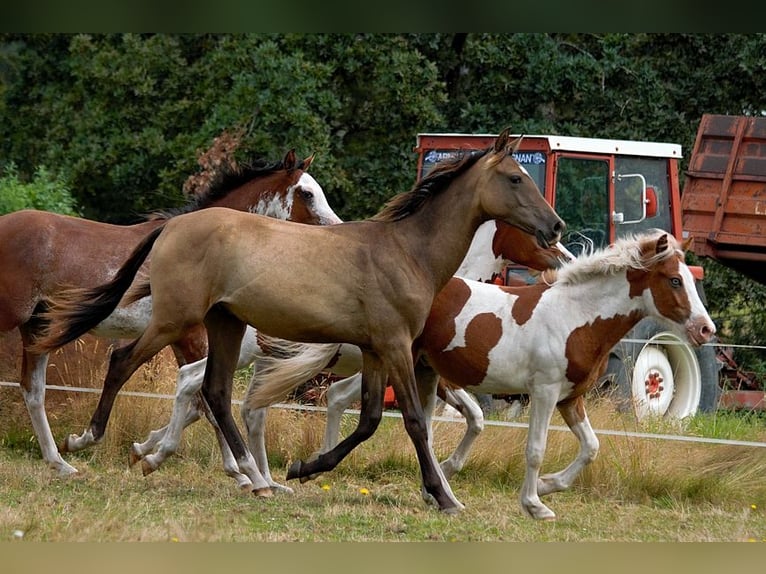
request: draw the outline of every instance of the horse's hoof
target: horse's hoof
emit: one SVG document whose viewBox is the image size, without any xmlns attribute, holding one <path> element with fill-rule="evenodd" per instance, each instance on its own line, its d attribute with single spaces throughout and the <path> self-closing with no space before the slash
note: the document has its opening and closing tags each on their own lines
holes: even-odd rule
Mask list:
<svg viewBox="0 0 766 574">
<path fill-rule="evenodd" d="M 63 453 L 67 452 L 71 452 L 69 446 L 69 439 L 76 435 L 70 435 L 62 441 L 59 446 L 59 452 Z"/>
<path fill-rule="evenodd" d="M 297 460 L 290 466 L 287 472 L 286 479 L 289 480 L 297 478 L 301 478 L 301 469 L 303 464 L 301 460 Z M 301 482 L 305 482 L 302 479 Z"/>
<path fill-rule="evenodd" d="M 147 476 L 156 470 L 156 468 L 151 465 L 146 459 L 141 459 L 141 464 L 142 472 L 143 476 Z"/>
<path fill-rule="evenodd" d="M 293 495 L 295 491 L 291 488 L 277 483 L 274 483 L 269 486 L 274 490 L 274 491 L 282 494 Z"/>
<path fill-rule="evenodd" d="M 131 450 L 129 458 L 129 466 L 132 467 L 142 459 L 142 456 L 137 453 L 134 449 L 131 449 Z"/>
<path fill-rule="evenodd" d="M 450 507 L 440 509 L 443 514 L 448 515 L 457 515 L 461 513 L 463 509 L 463 507 L 452 506 Z"/>
<path fill-rule="evenodd" d="M 252 492 L 256 497 L 263 498 L 268 498 L 273 496 L 273 493 L 271 489 L 272 488 L 267 487 L 263 488 L 253 489 Z"/>
</svg>

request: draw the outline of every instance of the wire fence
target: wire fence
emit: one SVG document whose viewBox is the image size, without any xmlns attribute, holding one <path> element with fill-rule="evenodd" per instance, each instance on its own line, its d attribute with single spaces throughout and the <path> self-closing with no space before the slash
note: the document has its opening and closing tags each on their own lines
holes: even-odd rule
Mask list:
<svg viewBox="0 0 766 574">
<path fill-rule="evenodd" d="M 623 430 L 593 429 L 597 435 L 636 438 L 652 440 L 699 443 L 718 445 L 738 446 L 762 448 L 766 447 L 766 442 L 721 439 L 682 435 L 637 432 Z M 326 412 L 327 407 L 292 403 L 279 403 L 271 406 L 274 408 L 303 411 Z M 147 398 L 161 400 L 175 400 L 175 395 L 144 392 L 126 391 L 121 391 L 119 396 Z M 89 388 L 54 385 L 47 385 L 46 390 L 66 392 L 100 394 L 101 388 Z M 485 426 L 491 426 L 528 429 L 528 423 L 509 421 L 484 420 Z M 433 421 L 461 424 L 463 420 L 452 417 L 434 416 Z M 550 425 L 549 430 L 560 432 L 572 432 L 566 426 Z M 386 410 L 382 415 L 393 418 L 402 418 L 401 412 Z M 19 383 L 0 381 L 0 387 L 20 387 Z M 345 413 L 359 416 L 360 411 L 356 409 L 347 409 Z M 232 405 L 242 405 L 242 400 L 234 399 Z"/>
</svg>

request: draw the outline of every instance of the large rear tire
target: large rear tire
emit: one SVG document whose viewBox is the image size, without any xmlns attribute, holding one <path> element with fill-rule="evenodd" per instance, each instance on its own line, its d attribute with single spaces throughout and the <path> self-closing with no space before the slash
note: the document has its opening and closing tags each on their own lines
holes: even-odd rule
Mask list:
<svg viewBox="0 0 766 574">
<path fill-rule="evenodd" d="M 639 420 L 652 416 L 682 419 L 702 411 L 715 411 L 720 395 L 718 380 L 718 367 L 713 346 L 694 349 L 680 337 L 657 321 L 645 318 L 624 338 L 635 342 L 622 342 L 613 349 L 608 368 L 616 385 L 621 407 L 631 409 Z"/>
</svg>

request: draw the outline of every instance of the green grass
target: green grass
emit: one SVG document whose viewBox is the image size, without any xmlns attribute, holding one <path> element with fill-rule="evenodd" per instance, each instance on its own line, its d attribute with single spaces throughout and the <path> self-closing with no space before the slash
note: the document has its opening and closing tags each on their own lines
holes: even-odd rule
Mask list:
<svg viewBox="0 0 766 574">
<path fill-rule="evenodd" d="M 66 456 L 82 472 L 78 478 L 58 479 L 45 466 L 22 416 L 6 417 L 0 428 L 0 540 L 11 540 L 14 531 L 22 531 L 24 541 L 621 541 L 766 541 L 766 454 L 763 449 L 680 443 L 620 437 L 603 437 L 600 456 L 568 492 L 555 494 L 545 499 L 559 517 L 554 523 L 538 523 L 522 514 L 517 498 L 523 475 L 524 429 L 490 427 L 481 435 L 467 467 L 450 484 L 467 509 L 457 516 L 446 516 L 424 503 L 420 496 L 419 474 L 412 448 L 398 419 L 385 419 L 375 436 L 352 453 L 336 470 L 306 484 L 293 483 L 294 495 L 279 494 L 266 500 L 239 493 L 231 480 L 223 475 L 215 442 L 206 423 L 188 428 L 181 452 L 148 478 L 126 464 L 129 443 L 167 419 L 169 404 L 148 399 L 122 398 L 117 405 L 106 443 L 86 452 Z M 273 475 L 280 481 L 290 461 L 311 452 L 319 443 L 324 422 L 322 414 L 278 411 L 269 416 L 269 442 Z M 568 433 L 551 432 L 544 470 L 556 469 L 567 463 L 576 451 L 575 441 Z M 438 423 L 436 449 L 444 456 L 463 432 L 461 423 Z M 82 419 L 93 405 L 59 415 L 56 434 L 81 427 L 67 422 L 68 418 Z M 7 412 L 24 406 L 7 400 L 2 402 Z M 344 427 L 354 426 L 356 418 L 348 416 Z M 92 403 L 91 397 L 76 402 Z"/>
</svg>

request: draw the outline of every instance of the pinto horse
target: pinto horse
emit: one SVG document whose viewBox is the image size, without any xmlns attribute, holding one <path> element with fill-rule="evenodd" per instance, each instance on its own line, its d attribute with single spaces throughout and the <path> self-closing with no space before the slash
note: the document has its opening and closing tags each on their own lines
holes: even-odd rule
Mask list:
<svg viewBox="0 0 766 574">
<path fill-rule="evenodd" d="M 482 224 L 477 231 L 466 255 L 456 274 L 477 280 L 490 280 L 501 272 L 503 268 L 510 260 L 538 271 L 558 267 L 564 261 L 573 257 L 562 244 L 548 248 L 542 248 L 533 236 L 500 221 L 492 220 Z M 202 416 L 198 394 L 202 387 L 207 358 L 185 366 L 179 370 L 175 400 L 170 423 L 165 427 L 152 431 L 144 443 L 132 443 L 130 464 L 135 464 L 140 461 L 143 475 L 156 471 L 166 459 L 177 451 L 183 430 Z M 265 445 L 266 409 L 250 410 L 245 400 L 241 412 L 248 436 L 247 441 L 261 473 L 272 488 L 292 493 L 290 488 L 275 482 L 271 476 Z M 275 360 L 270 349 L 275 344 L 259 335 L 253 327 L 247 326 L 236 366 L 240 369 L 267 358 Z M 483 414 L 466 392 L 460 389 L 446 389 L 440 386 L 440 396 L 464 415 L 469 429 L 483 429 Z M 359 371 L 360 351 L 355 348 L 337 353 L 332 362 L 332 373 L 346 377 Z M 224 471 L 235 480 L 241 488 L 249 490 L 252 486 L 248 478 L 239 472 L 232 454 L 223 444 Z M 351 392 L 361 395 L 361 378 L 353 377 L 357 384 Z M 349 361 L 343 360 L 349 354 L 355 358 Z M 332 417 L 328 414 L 328 435 L 330 421 Z M 339 386 L 344 386 L 344 381 L 337 381 Z M 329 363 L 320 370 L 325 370 Z"/>
<path fill-rule="evenodd" d="M 559 241 L 565 224 L 545 200 L 530 175 L 511 156 L 521 139 L 512 140 L 505 129 L 490 149 L 439 165 L 408 192 L 397 195 L 372 219 L 329 226 L 307 226 L 216 208 L 175 217 L 144 239 L 110 283 L 91 290 L 72 291 L 49 311 L 50 329 L 39 343 L 41 349 L 59 346 L 91 328 L 114 310 L 144 261 L 151 254 L 152 318 L 141 338 L 113 352 L 100 400 L 86 433 L 94 443 L 102 439 L 116 394 L 138 366 L 203 322 L 208 332 L 209 351 L 202 391 L 242 471 L 252 480 L 256 496 L 272 494 L 239 432 L 231 413 L 231 387 L 241 342 L 247 323 L 274 337 L 307 342 L 349 342 L 363 349 L 363 409 L 357 429 L 334 449 L 315 460 L 291 466 L 288 479 L 333 469 L 352 449 L 373 434 L 381 420 L 386 382 L 394 388 L 407 429 L 418 455 L 425 496 L 445 512 L 457 512 L 464 506 L 455 498 L 433 455 L 416 386 L 411 345 L 423 328 L 434 297 L 456 272 L 481 222 L 498 218 L 536 236 L 543 247 Z"/>
<path fill-rule="evenodd" d="M 422 334 L 414 343 L 419 355 L 417 372 L 419 389 L 428 420 L 432 413 L 437 379 L 439 375 L 460 387 L 474 392 L 505 394 L 525 393 L 530 396 L 529 429 L 526 450 L 527 467 L 520 498 L 522 509 L 535 519 L 552 520 L 556 515 L 540 500 L 540 496 L 567 489 L 583 468 L 595 459 L 600 445 L 585 412 L 584 394 L 594 386 L 612 347 L 644 317 L 655 317 L 684 334 L 695 347 L 710 341 L 716 329 L 696 291 L 693 276 L 684 262 L 684 253 L 691 240 L 682 245 L 665 232 L 655 232 L 618 240 L 614 245 L 564 264 L 546 282 L 522 287 L 503 287 L 454 277 L 436 297 Z M 539 476 L 546 446 L 548 428 L 555 407 L 580 443 L 580 450 L 574 461 L 561 472 Z M 276 369 L 255 390 L 252 406 L 261 407 L 285 395 L 286 387 L 284 373 Z M 315 350 L 306 345 L 305 353 L 312 354 Z"/>
<path fill-rule="evenodd" d="M 0 280 L 0 331 L 20 330 L 23 350 L 20 386 L 44 460 L 61 475 L 75 474 L 76 469 L 64 460 L 56 447 L 45 410 L 46 370 L 49 352 L 58 347 L 51 346 L 41 351 L 32 349 L 33 343 L 42 333 L 46 325 L 44 314 L 48 301 L 55 298 L 67 287 L 91 287 L 109 280 L 143 238 L 174 215 L 216 206 L 251 212 L 313 224 L 329 224 L 341 222 L 327 202 L 321 186 L 306 172 L 313 158 L 298 160 L 291 149 L 280 162 L 264 163 L 220 174 L 205 194 L 196 197 L 186 207 L 157 213 L 146 221 L 133 225 L 115 225 L 35 210 L 18 211 L 0 217 L 0 266 L 3 270 Z M 148 299 L 119 309 L 89 331 L 97 337 L 124 338 L 138 336 L 146 325 L 151 309 Z M 174 342 L 173 349 L 180 365 L 206 356 L 207 348 L 204 330 L 200 330 Z"/>
</svg>

